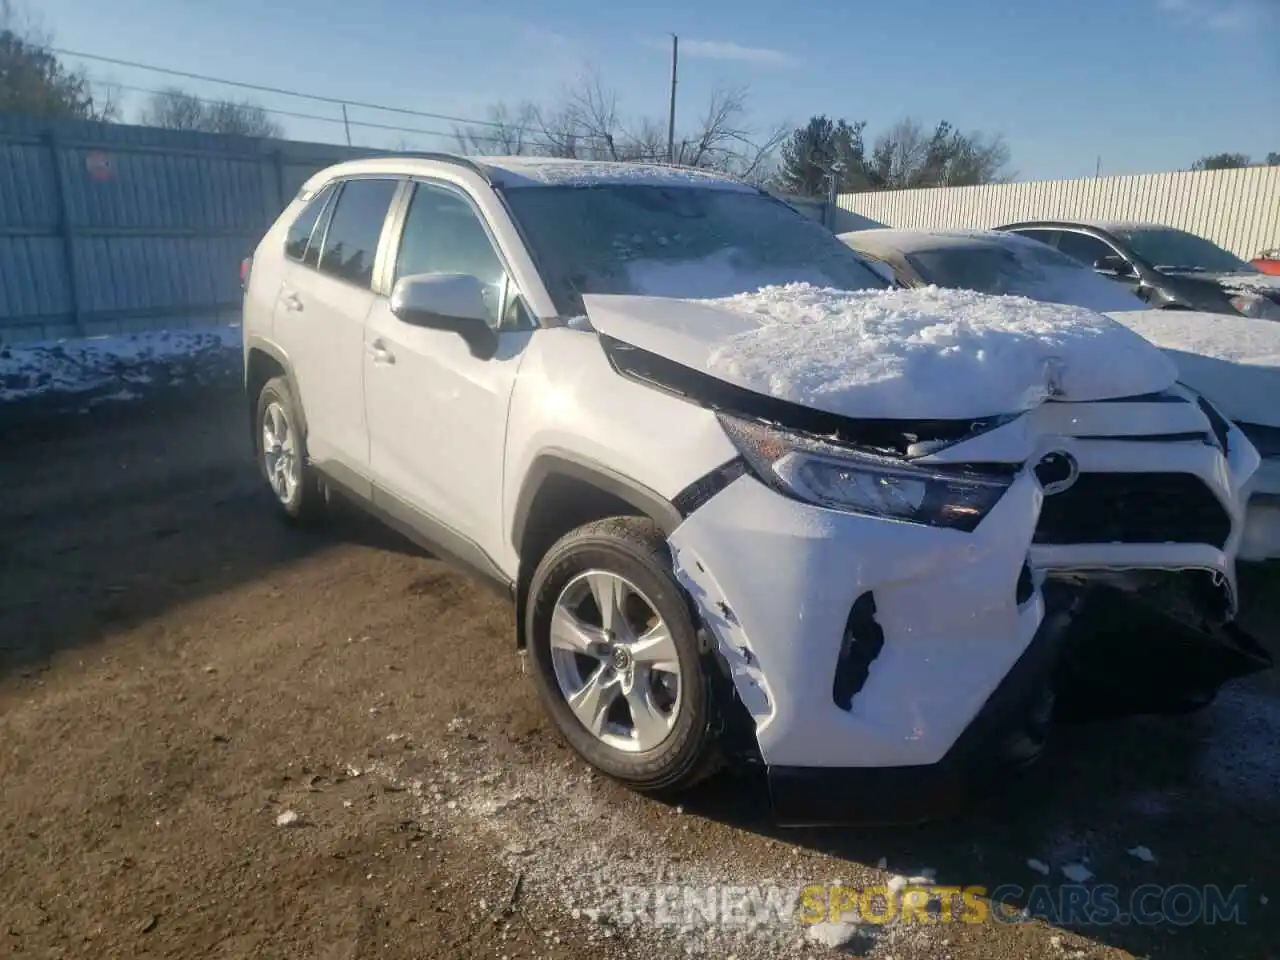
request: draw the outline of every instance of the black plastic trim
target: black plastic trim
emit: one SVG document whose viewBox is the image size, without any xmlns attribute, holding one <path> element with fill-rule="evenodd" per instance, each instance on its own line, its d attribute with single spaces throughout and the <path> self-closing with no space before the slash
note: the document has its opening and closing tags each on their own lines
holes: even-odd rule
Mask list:
<svg viewBox="0 0 1280 960">
<path fill-rule="evenodd" d="M 272 359 L 282 368 L 297 406 L 295 411 L 303 437 L 307 436 L 307 426 L 305 408 L 292 363 L 287 354 L 277 344 L 257 334 L 249 334 L 246 339 L 244 354 L 244 385 L 250 411 L 250 420 L 255 452 L 258 444 L 258 425 L 256 421 L 258 396 L 248 396 L 249 376 L 253 352 L 258 352 Z"/>
<path fill-rule="evenodd" d="M 552 449 L 539 454 L 527 472 L 515 506 L 512 527 L 512 542 L 517 552 L 522 550 L 524 535 L 529 526 L 531 510 L 539 491 L 548 479 L 557 475 L 583 481 L 627 503 L 658 523 L 665 534 L 670 535 L 683 520 L 680 511 L 662 495 L 598 462 L 561 449 Z"/>
<path fill-rule="evenodd" d="M 677 494 L 672 503 L 682 518 L 686 518 L 706 503 L 735 480 L 749 472 L 748 466 L 744 458 L 737 457 L 710 471 Z"/>
</svg>

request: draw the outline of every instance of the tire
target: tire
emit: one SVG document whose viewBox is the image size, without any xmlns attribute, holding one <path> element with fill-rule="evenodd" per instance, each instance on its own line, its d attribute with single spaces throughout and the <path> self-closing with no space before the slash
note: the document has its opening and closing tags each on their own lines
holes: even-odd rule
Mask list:
<svg viewBox="0 0 1280 960">
<path fill-rule="evenodd" d="M 565 741 L 594 768 L 638 791 L 654 794 L 679 793 L 708 776 L 720 766 L 720 715 L 712 681 L 715 664 L 701 651 L 691 605 L 672 572 L 666 540 L 651 520 L 616 516 L 575 529 L 553 545 L 537 567 L 529 587 L 526 626 L 533 679 L 546 708 Z M 598 588 L 603 583 L 623 583 L 625 621 L 615 632 L 614 652 L 597 657 L 569 653 L 562 640 L 552 643 L 553 623 L 559 624 L 585 586 L 586 598 L 576 609 L 582 618 L 574 621 L 578 626 L 599 619 Z M 593 732 L 568 701 L 575 685 L 589 673 L 603 686 L 610 675 L 617 682 L 602 732 Z M 615 649 L 620 646 L 636 652 L 630 663 L 631 691 L 624 693 L 628 668 Z M 654 717 L 667 718 L 667 733 L 658 741 Z M 655 709 L 641 708 L 643 731 L 631 703 L 639 701 Z M 606 636 L 602 623 L 591 626 L 593 638 Z M 621 734 L 629 719 L 633 728 L 627 740 Z M 661 640 L 664 653 L 658 654 L 654 638 Z M 673 677 L 679 685 L 672 703 Z M 644 607 L 657 619 L 645 619 Z M 665 639 L 658 631 L 665 624 Z"/>
<path fill-rule="evenodd" d="M 304 434 L 299 425 L 302 421 L 299 405 L 293 396 L 286 377 L 275 377 L 264 384 L 257 401 L 255 445 L 259 467 L 280 517 L 291 524 L 312 524 L 324 516 L 326 504 L 325 491 L 315 471 L 308 462 Z M 284 472 L 291 473 L 292 480 L 283 484 L 279 481 L 279 457 L 284 447 L 290 463 Z M 274 435 L 278 443 L 270 446 L 269 438 Z"/>
</svg>

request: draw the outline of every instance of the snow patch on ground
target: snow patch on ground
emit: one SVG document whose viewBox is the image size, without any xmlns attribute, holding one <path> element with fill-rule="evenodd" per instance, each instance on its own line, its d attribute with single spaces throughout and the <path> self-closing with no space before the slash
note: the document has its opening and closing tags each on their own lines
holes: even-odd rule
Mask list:
<svg viewBox="0 0 1280 960">
<path fill-rule="evenodd" d="M 1140 845 L 1127 850 L 1128 854 L 1144 862 L 1151 863 L 1156 860 L 1151 850 L 1144 846 Z"/>
<path fill-rule="evenodd" d="M 708 354 L 709 372 L 770 395 L 834 413 L 867 418 L 968 418 L 1020 412 L 1042 403 L 1050 394 L 1049 371 L 1055 369 L 1064 399 L 1099 399 L 1153 392 L 1167 387 L 1177 376 L 1173 363 L 1139 336 L 1107 317 L 1076 307 L 930 287 L 911 290 L 839 291 L 802 284 L 790 284 L 705 303 L 725 312 L 753 318 L 755 327 L 733 335 Z"/>
<path fill-rule="evenodd" d="M 1078 863 L 1064 865 L 1061 869 L 1063 874 L 1074 883 L 1084 883 L 1093 878 L 1094 874 L 1084 864 Z"/>
<path fill-rule="evenodd" d="M 1047 876 L 1050 872 L 1050 867 L 1045 863 L 1035 858 L 1030 858 L 1025 862 L 1029 868 L 1042 875 Z"/>
<path fill-rule="evenodd" d="M 857 956 L 932 955 L 943 926 L 906 922 L 884 924 L 831 921 L 809 926 L 796 918 L 802 888 L 815 881 L 813 857 L 794 855 L 767 877 L 730 857 L 692 856 L 635 820 L 633 812 L 599 797 L 599 778 L 572 761 L 556 766 L 530 766 L 496 758 L 468 734 L 466 721 L 458 718 L 447 726 L 457 743 L 433 752 L 436 760 L 428 773 L 405 777 L 394 764 L 377 763 L 364 771 L 402 786 L 420 806 L 423 821 L 449 824 L 467 834 L 488 838 L 506 871 L 518 879 L 524 897 L 555 904 L 584 926 L 587 940 L 631 942 L 648 955 L 774 960 L 778 957 L 820 957 L 856 949 Z M 842 862 L 840 877 L 825 882 L 859 886 L 887 880 L 880 872 Z M 709 922 L 699 909 L 725 910 L 723 896 L 735 887 L 743 891 L 736 921 Z M 718 890 L 722 899 L 691 906 L 683 891 Z M 667 906 L 636 897 L 636 893 L 670 891 Z M 933 882 L 934 870 L 922 868 L 910 883 Z M 679 837 L 680 810 L 673 809 L 671 830 Z"/>
<path fill-rule="evenodd" d="M 205 373 L 220 374 L 239 364 L 242 336 L 240 326 L 219 326 L 192 329 L 151 331 L 133 334 L 0 346 L 0 401 L 20 400 L 53 393 L 86 394 L 98 392 L 96 401 L 133 399 L 138 395 L 134 387 L 199 379 Z"/>
</svg>

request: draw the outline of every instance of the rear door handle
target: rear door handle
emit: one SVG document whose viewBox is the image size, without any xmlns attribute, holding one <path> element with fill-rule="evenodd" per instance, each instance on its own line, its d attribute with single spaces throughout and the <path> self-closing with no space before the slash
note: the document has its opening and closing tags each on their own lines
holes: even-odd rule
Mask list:
<svg viewBox="0 0 1280 960">
<path fill-rule="evenodd" d="M 368 352 L 375 363 L 385 364 L 390 365 L 395 363 L 395 357 L 393 353 L 387 349 L 384 342 L 380 339 L 376 339 L 368 345 Z"/>
</svg>

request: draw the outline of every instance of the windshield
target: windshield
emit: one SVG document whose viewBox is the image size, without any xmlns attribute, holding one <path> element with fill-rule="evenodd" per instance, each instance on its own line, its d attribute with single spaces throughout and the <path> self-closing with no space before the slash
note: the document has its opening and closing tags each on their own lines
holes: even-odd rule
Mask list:
<svg viewBox="0 0 1280 960">
<path fill-rule="evenodd" d="M 1219 273 L 1259 273 L 1255 267 L 1206 239 L 1178 229 L 1160 227 L 1156 228 L 1114 229 L 1112 233 L 1129 245 L 1137 255 L 1162 270 Z"/>
<path fill-rule="evenodd" d="M 708 188 L 613 184 L 587 187 L 578 186 L 510 188 L 504 194 L 535 259 L 557 309 L 566 316 L 583 314 L 583 294 L 620 294 L 698 299 L 717 298 L 755 291 L 764 286 L 797 282 L 841 289 L 883 288 L 888 286 L 826 228 L 771 197 L 751 192 Z"/>
<path fill-rule="evenodd" d="M 1101 312 L 1145 309 L 1146 304 L 1121 285 L 1102 277 L 1061 252 L 1038 242 L 1013 240 L 1006 242 L 979 242 L 953 245 L 907 255 L 907 259 L 923 280 L 936 286 L 962 288 L 988 294 L 1022 296 L 1039 301 L 1074 305 Z"/>
</svg>

